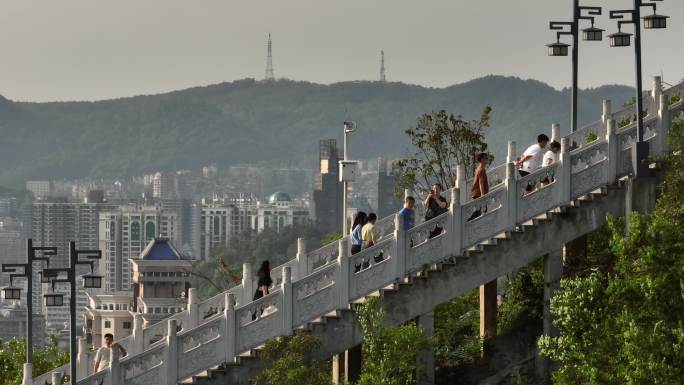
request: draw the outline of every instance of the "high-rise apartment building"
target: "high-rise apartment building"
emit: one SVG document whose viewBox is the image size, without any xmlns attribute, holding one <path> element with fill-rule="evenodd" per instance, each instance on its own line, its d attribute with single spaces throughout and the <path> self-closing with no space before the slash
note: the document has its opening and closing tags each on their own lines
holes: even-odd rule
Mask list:
<svg viewBox="0 0 684 385">
<path fill-rule="evenodd" d="M 32 208 L 32 231 L 33 245 L 38 246 L 57 247 L 57 255 L 50 257 L 50 267 L 67 267 L 69 263 L 69 241 L 76 241 L 76 249 L 97 249 L 99 245 L 98 233 L 99 217 L 99 211 L 114 207 L 113 206 L 101 203 L 85 203 L 69 202 L 64 198 L 52 198 L 48 200 L 34 202 Z M 63 308 L 48 308 L 43 305 L 43 299 L 44 289 L 50 288 L 41 284 L 40 277 L 37 273 L 44 264 L 37 262 L 34 268 L 33 287 L 33 299 L 34 313 L 40 313 L 45 314 L 48 326 L 63 325 L 68 319 Z M 77 299 L 78 304 L 85 304 L 86 299 L 84 289 L 78 284 L 79 289 Z M 68 290 L 58 285 L 57 290 L 68 295 Z M 84 273 L 88 271 L 81 271 L 79 266 L 79 272 Z M 95 269 L 99 262 L 95 261 Z M 79 323 L 82 317 L 78 317 Z"/>
<path fill-rule="evenodd" d="M 396 186 L 398 179 L 398 175 L 392 166 L 392 162 L 379 157 L 378 162 L 378 175 L 377 184 L 378 188 L 377 201 L 377 214 L 379 218 L 383 218 L 399 211 L 403 206 L 403 202 L 396 194 Z M 416 197 L 417 203 L 420 203 L 420 198 Z"/>
<path fill-rule="evenodd" d="M 122 206 L 113 210 L 102 211 L 99 216 L 99 233 L 100 243 L 99 247 L 102 251 L 102 260 L 100 264 L 100 274 L 104 276 L 103 289 L 107 292 L 130 290 L 132 282 L 132 270 L 129 260 L 131 258 L 138 258 L 147 243 L 157 237 L 167 238 L 177 242 L 179 237 L 178 228 L 178 216 L 175 211 L 165 210 L 158 206 L 143 206 L 132 205 Z"/>
<path fill-rule="evenodd" d="M 341 232 L 342 212 L 343 186 L 339 179 L 339 167 L 338 163 L 339 159 L 335 139 L 320 140 L 319 147 L 319 172 L 315 175 L 313 196 L 315 208 L 315 218 L 317 227 L 325 232 Z"/>
<path fill-rule="evenodd" d="M 36 199 L 42 199 L 48 197 L 52 193 L 53 187 L 53 183 L 50 181 L 26 181 L 26 190 L 32 193 L 33 197 Z"/>
</svg>

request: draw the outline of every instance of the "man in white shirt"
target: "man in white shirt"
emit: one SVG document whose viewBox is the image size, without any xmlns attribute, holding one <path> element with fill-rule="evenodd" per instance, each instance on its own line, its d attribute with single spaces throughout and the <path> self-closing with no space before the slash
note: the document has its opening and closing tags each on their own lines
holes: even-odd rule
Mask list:
<svg viewBox="0 0 684 385">
<path fill-rule="evenodd" d="M 544 133 L 537 136 L 537 143 L 528 147 L 517 162 L 517 166 L 519 169 L 520 176 L 525 176 L 533 172 L 541 166 L 543 150 L 547 145 L 550 139 Z"/>
<path fill-rule="evenodd" d="M 519 173 L 521 177 L 528 175 L 533 172 L 542 165 L 542 160 L 543 150 L 547 145 L 550 139 L 544 133 L 537 136 L 537 143 L 527 148 L 521 157 L 516 163 L 516 165 L 519 169 Z M 526 188 L 526 192 L 531 192 L 535 186 L 529 183 Z"/>
<path fill-rule="evenodd" d="M 93 373 L 97 373 L 98 370 L 107 368 L 110 366 L 111 358 L 111 354 L 117 354 L 121 353 L 121 356 L 126 356 L 127 352 L 121 345 L 117 343 L 113 343 L 113 335 L 110 333 L 106 333 L 104 337 L 105 345 L 98 349 L 95 359 L 95 363 Z"/>
</svg>

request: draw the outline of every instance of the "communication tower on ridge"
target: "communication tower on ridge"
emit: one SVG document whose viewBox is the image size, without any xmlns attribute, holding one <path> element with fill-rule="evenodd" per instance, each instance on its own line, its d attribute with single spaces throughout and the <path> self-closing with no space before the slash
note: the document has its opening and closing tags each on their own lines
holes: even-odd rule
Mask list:
<svg viewBox="0 0 684 385">
<path fill-rule="evenodd" d="M 270 81 L 274 80 L 275 79 L 274 74 L 274 70 L 272 60 L 272 46 L 271 35 L 269 32 L 268 36 L 267 49 L 267 60 L 265 74 L 265 80 Z"/>
<path fill-rule="evenodd" d="M 385 66 L 384 51 L 385 50 L 381 50 L 381 58 L 380 77 L 380 81 L 382 82 L 386 82 Z"/>
</svg>

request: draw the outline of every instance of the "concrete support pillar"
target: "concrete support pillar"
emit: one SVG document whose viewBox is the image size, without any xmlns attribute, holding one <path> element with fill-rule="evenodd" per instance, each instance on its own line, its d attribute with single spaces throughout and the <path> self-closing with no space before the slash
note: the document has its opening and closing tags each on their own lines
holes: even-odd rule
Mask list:
<svg viewBox="0 0 684 385">
<path fill-rule="evenodd" d="M 645 212 L 650 212 L 655 208 L 656 198 L 656 184 L 651 181 L 650 178 L 628 178 L 625 182 L 625 214 L 628 219 L 631 212 L 647 213 Z M 627 235 L 629 235 L 629 225 L 627 222 L 626 231 Z"/>
<path fill-rule="evenodd" d="M 487 340 L 497 335 L 497 280 L 495 279 L 480 286 L 479 298 L 480 308 L 480 337 L 484 342 L 484 353 L 487 354 Z"/>
<path fill-rule="evenodd" d="M 332 374 L 333 384 L 340 384 L 347 382 L 357 381 L 360 377 L 362 366 L 362 345 L 360 344 L 344 352 L 333 356 L 332 365 Z"/>
<path fill-rule="evenodd" d="M 553 324 L 553 318 L 550 309 L 550 301 L 555 292 L 560 286 L 560 281 L 562 277 L 564 253 L 567 249 L 555 251 L 543 257 L 544 289 L 543 326 L 543 334 L 555 337 L 559 332 Z M 551 377 L 552 363 L 548 358 L 537 356 L 536 361 L 537 374 L 544 383 L 551 383 Z"/>
<path fill-rule="evenodd" d="M 434 348 L 430 346 L 430 348 L 420 351 L 416 357 L 418 370 L 417 377 L 417 385 L 434 385 L 435 381 L 435 359 Z M 420 316 L 416 319 L 416 323 L 423 329 L 426 337 L 431 338 L 434 336 L 434 312 L 430 312 Z"/>
</svg>

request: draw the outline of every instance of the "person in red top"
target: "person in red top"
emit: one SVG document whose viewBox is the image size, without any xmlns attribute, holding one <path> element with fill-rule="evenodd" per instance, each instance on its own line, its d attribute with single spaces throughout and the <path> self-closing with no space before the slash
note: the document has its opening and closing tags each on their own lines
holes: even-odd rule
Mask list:
<svg viewBox="0 0 684 385">
<path fill-rule="evenodd" d="M 488 193 L 489 189 L 486 169 L 489 160 L 488 155 L 484 153 L 481 153 L 476 156 L 477 164 L 473 185 L 470 193 L 472 199 L 476 199 Z M 483 207 L 478 207 L 471 215 L 468 220 L 472 220 L 482 215 Z M 484 206 L 484 210 L 486 213 L 486 206 Z"/>
</svg>

